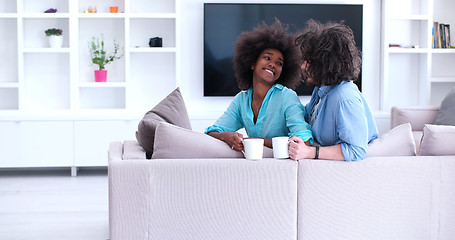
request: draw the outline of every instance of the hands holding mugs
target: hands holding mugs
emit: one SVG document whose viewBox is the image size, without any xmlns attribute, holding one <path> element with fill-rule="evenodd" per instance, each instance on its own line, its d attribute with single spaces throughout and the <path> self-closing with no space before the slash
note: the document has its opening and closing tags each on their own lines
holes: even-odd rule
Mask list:
<svg viewBox="0 0 455 240">
<path fill-rule="evenodd" d="M 263 153 L 264 139 L 258 138 L 247 138 L 242 140 L 244 148 L 242 151 L 246 159 L 257 160 L 262 159 Z M 274 158 L 284 159 L 289 158 L 289 137 L 285 136 L 279 137 L 272 138 L 273 154 Z"/>
<path fill-rule="evenodd" d="M 236 150 L 239 149 L 244 155 L 246 159 L 255 160 L 259 160 L 263 158 L 264 139 L 260 138 L 242 138 L 241 141 L 242 146 L 238 148 L 233 144 L 231 148 Z M 273 154 L 274 158 L 284 159 L 289 158 L 289 137 L 285 136 L 279 137 L 272 138 Z"/>
</svg>

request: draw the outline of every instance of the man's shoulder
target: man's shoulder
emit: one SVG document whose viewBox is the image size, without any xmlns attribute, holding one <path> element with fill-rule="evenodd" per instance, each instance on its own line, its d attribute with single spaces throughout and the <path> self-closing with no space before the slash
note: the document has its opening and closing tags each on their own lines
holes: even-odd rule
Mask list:
<svg viewBox="0 0 455 240">
<path fill-rule="evenodd" d="M 330 96 L 331 95 L 333 99 L 333 100 L 340 101 L 346 101 L 355 100 L 360 98 L 361 92 L 360 92 L 355 84 L 351 82 L 342 82 L 332 89 Z"/>
</svg>

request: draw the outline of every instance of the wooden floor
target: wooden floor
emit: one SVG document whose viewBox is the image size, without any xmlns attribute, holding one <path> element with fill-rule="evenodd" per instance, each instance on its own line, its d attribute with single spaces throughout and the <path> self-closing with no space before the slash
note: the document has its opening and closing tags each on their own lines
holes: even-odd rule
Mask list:
<svg viewBox="0 0 455 240">
<path fill-rule="evenodd" d="M 1 169 L 0 174 L 0 240 L 33 239 L 50 239 L 105 240 L 109 238 L 108 207 L 108 181 L 106 169 L 79 169 L 77 177 L 71 177 L 70 169 L 38 170 L 9 170 Z"/>
</svg>

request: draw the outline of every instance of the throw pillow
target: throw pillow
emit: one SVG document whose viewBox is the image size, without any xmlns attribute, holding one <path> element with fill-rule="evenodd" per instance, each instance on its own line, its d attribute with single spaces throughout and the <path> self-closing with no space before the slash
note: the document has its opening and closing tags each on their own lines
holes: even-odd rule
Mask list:
<svg viewBox="0 0 455 240">
<path fill-rule="evenodd" d="M 422 140 L 420 146 L 420 155 L 425 156 L 448 155 L 455 155 L 455 149 L 454 145 L 455 139 L 455 126 L 435 125 L 430 124 L 426 124 L 423 129 L 423 135 Z"/>
<path fill-rule="evenodd" d="M 368 144 L 367 152 L 366 157 L 392 156 L 416 156 L 416 148 L 411 126 L 410 123 L 404 123 L 390 130 L 386 133 L 380 136 Z"/>
<path fill-rule="evenodd" d="M 167 122 L 187 129 L 191 129 L 191 125 L 185 104 L 179 88 L 177 88 L 172 92 L 159 103 L 152 109 L 145 114 L 143 118 L 138 125 L 138 129 L 136 135 L 137 140 L 142 147 L 146 152 L 148 158 L 153 154 L 153 150 L 155 137 L 155 130 L 157 125 L 161 122 Z"/>
<path fill-rule="evenodd" d="M 222 141 L 205 134 L 182 128 L 168 123 L 162 122 L 157 126 L 155 136 L 155 143 L 152 158 L 169 159 L 209 158 L 244 158 L 242 153 L 231 149 L 226 143 Z M 273 152 L 270 148 L 264 147 L 264 151 L 263 158 L 273 158 Z"/>
<path fill-rule="evenodd" d="M 444 99 L 441 104 L 438 114 L 434 123 L 434 124 L 439 125 L 451 125 L 455 126 L 455 86 Z"/>
</svg>

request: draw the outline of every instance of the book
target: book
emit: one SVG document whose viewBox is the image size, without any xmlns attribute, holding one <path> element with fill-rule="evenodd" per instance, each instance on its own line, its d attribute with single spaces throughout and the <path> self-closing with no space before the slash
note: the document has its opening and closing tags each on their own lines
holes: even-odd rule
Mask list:
<svg viewBox="0 0 455 240">
<path fill-rule="evenodd" d="M 439 26 L 439 22 L 434 22 L 433 25 L 433 31 L 434 37 L 433 35 L 434 43 L 433 41 L 434 48 L 439 48 L 440 37 L 439 30 L 440 29 Z"/>
<path fill-rule="evenodd" d="M 445 48 L 451 48 L 450 39 L 450 24 L 445 24 L 444 27 L 445 44 Z"/>
<path fill-rule="evenodd" d="M 439 33 L 440 37 L 439 48 L 445 48 L 445 38 L 444 29 L 444 25 L 445 24 L 441 23 L 439 25 Z"/>
</svg>

